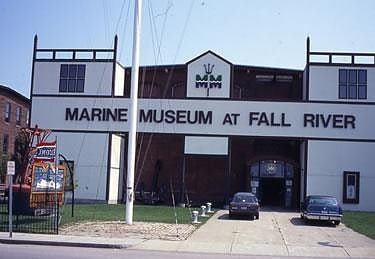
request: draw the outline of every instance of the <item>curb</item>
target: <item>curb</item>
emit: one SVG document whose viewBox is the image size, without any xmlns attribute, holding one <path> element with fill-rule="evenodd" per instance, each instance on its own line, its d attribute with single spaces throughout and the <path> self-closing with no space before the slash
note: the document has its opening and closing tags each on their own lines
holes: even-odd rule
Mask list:
<svg viewBox="0 0 375 259">
<path fill-rule="evenodd" d="M 0 239 L 0 243 L 5 244 L 16 244 L 31 245 L 35 245 L 56 246 L 76 247 L 95 248 L 100 248 L 121 249 L 125 249 L 130 247 L 130 245 L 122 244 L 115 244 L 93 243 L 81 243 L 75 242 L 53 241 L 31 240 L 9 239 Z"/>
</svg>

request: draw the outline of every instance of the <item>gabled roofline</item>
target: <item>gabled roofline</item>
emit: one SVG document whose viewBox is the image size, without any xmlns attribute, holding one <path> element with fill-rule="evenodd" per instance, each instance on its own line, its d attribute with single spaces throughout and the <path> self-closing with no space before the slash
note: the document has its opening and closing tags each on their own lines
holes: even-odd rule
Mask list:
<svg viewBox="0 0 375 259">
<path fill-rule="evenodd" d="M 208 54 L 211 54 L 228 64 L 231 65 L 232 65 L 232 63 L 220 56 L 214 52 L 210 50 L 207 51 L 191 60 L 186 63 L 186 65 L 188 65 L 193 62 Z"/>
<path fill-rule="evenodd" d="M 10 95 L 15 97 L 20 100 L 28 104 L 30 104 L 30 99 L 26 97 L 14 90 L 6 86 L 0 84 L 0 92 L 4 92 Z"/>
</svg>

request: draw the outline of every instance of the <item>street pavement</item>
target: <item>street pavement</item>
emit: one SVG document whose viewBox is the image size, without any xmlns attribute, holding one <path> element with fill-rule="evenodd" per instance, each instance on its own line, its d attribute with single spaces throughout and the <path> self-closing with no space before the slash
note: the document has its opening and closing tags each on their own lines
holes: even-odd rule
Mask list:
<svg viewBox="0 0 375 259">
<path fill-rule="evenodd" d="M 298 213 L 292 212 L 261 211 L 259 220 L 235 219 L 229 219 L 226 210 L 220 210 L 186 240 L 180 241 L 171 241 L 155 239 L 129 238 L 106 238 L 81 236 L 45 235 L 14 233 L 12 239 L 8 238 L 8 233 L 0 232 L 0 243 L 37 244 L 42 245 L 76 246 L 103 248 L 126 248 L 130 250 L 142 250 L 176 252 L 211 253 L 238 255 L 283 256 L 300 256 L 345 258 L 350 257 L 375 258 L 375 241 L 353 231 L 342 224 L 336 227 L 334 225 L 317 223 L 309 225 L 304 224 Z"/>
</svg>

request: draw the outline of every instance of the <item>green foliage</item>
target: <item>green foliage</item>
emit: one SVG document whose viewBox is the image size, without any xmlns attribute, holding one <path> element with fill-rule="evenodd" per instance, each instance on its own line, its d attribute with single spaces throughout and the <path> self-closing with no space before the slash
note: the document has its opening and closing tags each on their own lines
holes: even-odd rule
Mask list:
<svg viewBox="0 0 375 259">
<path fill-rule="evenodd" d="M 365 235 L 373 239 L 375 239 L 375 212 L 363 212 L 345 211 L 344 214 L 342 222 L 348 227 L 352 228 L 353 230 Z"/>
<path fill-rule="evenodd" d="M 0 183 L 4 182 L 5 180 L 5 179 L 7 172 L 7 162 L 9 159 L 8 155 L 6 154 L 1 154 L 0 161 Z"/>
<path fill-rule="evenodd" d="M 11 159 L 15 161 L 15 164 L 16 174 L 22 173 L 18 171 L 20 171 L 22 164 L 22 163 L 26 158 L 26 157 L 28 150 L 29 140 L 29 136 L 24 132 L 20 131 L 15 140 L 15 151 Z"/>
<path fill-rule="evenodd" d="M 125 205 L 123 204 L 116 205 L 100 204 L 79 204 L 74 206 L 74 217 L 71 217 L 71 205 L 65 205 L 63 209 L 63 216 L 60 224 L 67 224 L 82 221 L 125 221 Z M 133 217 L 134 221 L 152 222 L 171 223 L 175 223 L 174 207 L 164 206 L 138 205 L 134 205 L 134 213 Z M 177 222 L 181 224 L 187 224 L 191 223 L 191 217 L 190 210 L 187 208 L 176 207 Z M 200 221 L 205 222 L 208 218 L 200 219 Z"/>
</svg>

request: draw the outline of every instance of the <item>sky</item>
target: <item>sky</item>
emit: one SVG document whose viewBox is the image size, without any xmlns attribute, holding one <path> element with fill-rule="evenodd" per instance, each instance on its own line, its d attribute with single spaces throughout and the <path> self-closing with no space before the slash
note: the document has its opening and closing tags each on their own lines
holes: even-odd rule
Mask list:
<svg viewBox="0 0 375 259">
<path fill-rule="evenodd" d="M 311 51 L 351 52 L 367 52 L 375 53 L 375 0 L 227 0 L 143 0 L 140 55 L 141 65 L 183 64 L 208 50 L 213 51 L 234 64 L 297 69 L 303 70 L 306 62 L 306 37 L 311 37 Z M 125 66 L 131 66 L 134 5 L 134 0 L 0 0 L 0 84 L 7 86 L 28 97 L 30 93 L 33 44 L 34 35 L 38 34 L 38 48 L 112 48 L 115 34 L 119 36 L 118 61 Z"/>
</svg>

